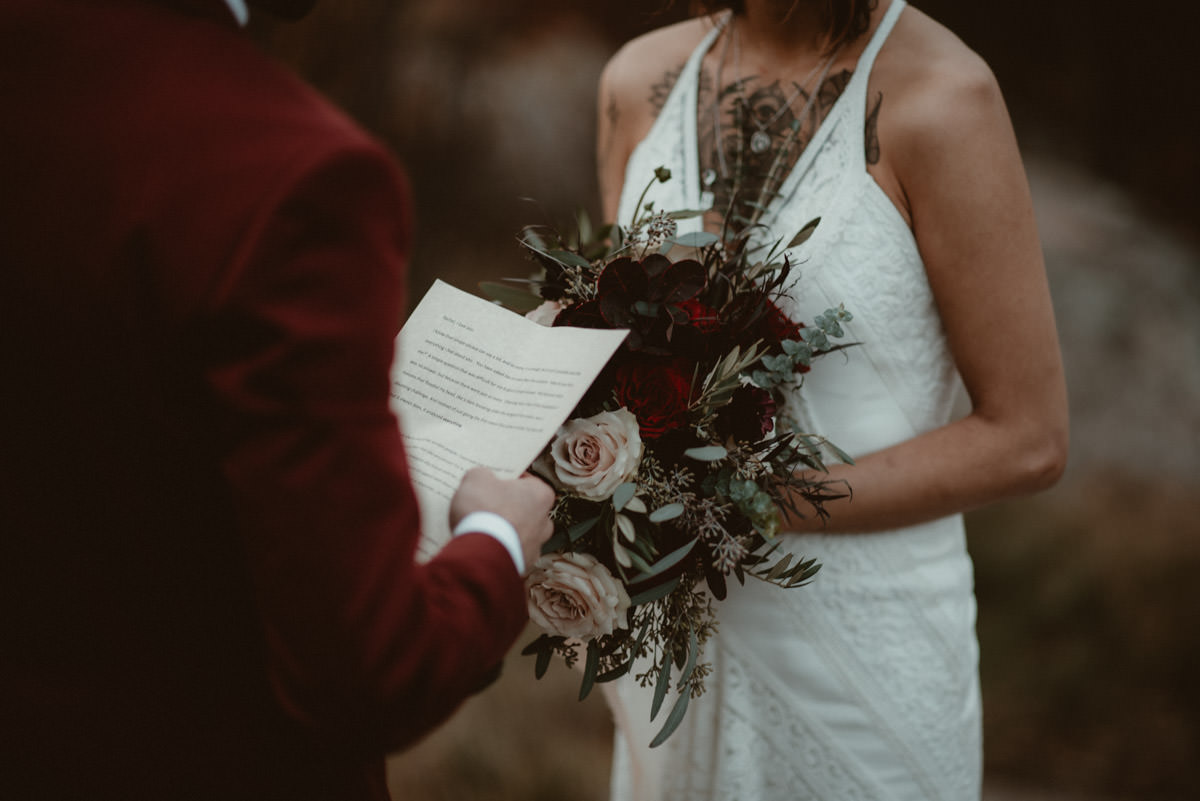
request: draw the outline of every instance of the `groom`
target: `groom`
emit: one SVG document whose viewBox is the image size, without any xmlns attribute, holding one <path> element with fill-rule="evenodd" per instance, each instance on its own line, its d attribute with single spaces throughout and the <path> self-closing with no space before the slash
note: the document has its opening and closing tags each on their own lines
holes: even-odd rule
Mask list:
<svg viewBox="0 0 1200 801">
<path fill-rule="evenodd" d="M 258 53 L 237 29 L 247 10 L 236 0 L 5 0 L 0 6 L 0 429 L 0 799 L 339 801 L 387 798 L 382 756 L 415 741 L 490 680 L 525 621 L 521 572 L 549 534 L 550 489 L 533 478 L 501 482 L 485 471 L 470 472 L 451 505 L 457 536 L 427 566 L 414 565 L 418 514 L 395 421 L 387 408 L 392 344 L 403 309 L 408 202 L 402 177 L 382 148 L 302 84 Z"/>
</svg>

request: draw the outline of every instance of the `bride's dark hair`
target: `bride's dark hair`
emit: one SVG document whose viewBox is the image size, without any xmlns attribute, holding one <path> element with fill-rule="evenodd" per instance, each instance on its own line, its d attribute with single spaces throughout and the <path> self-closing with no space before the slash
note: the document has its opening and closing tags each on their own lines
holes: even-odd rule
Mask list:
<svg viewBox="0 0 1200 801">
<path fill-rule="evenodd" d="M 851 41 L 866 32 L 869 27 L 871 12 L 878 6 L 878 0 L 820 0 L 823 20 L 830 38 L 830 47 L 835 48 L 840 45 Z M 691 6 L 695 12 L 710 13 L 726 8 L 731 10 L 737 15 L 745 12 L 744 0 L 691 0 Z M 802 0 L 793 0 L 793 5 Z"/>
</svg>

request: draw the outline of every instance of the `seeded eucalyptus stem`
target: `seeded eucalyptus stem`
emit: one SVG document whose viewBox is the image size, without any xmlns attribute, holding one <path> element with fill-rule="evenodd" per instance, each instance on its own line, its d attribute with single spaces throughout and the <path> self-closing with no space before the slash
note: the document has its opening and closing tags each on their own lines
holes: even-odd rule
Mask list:
<svg viewBox="0 0 1200 801">
<path fill-rule="evenodd" d="M 645 198 L 651 188 L 656 182 L 661 183 L 670 179 L 671 175 L 670 171 L 661 166 L 655 169 L 653 178 L 647 183 L 640 196 L 634 212 L 634 217 L 631 223 L 631 231 L 636 230 L 639 226 L 642 220 L 642 216 Z"/>
</svg>

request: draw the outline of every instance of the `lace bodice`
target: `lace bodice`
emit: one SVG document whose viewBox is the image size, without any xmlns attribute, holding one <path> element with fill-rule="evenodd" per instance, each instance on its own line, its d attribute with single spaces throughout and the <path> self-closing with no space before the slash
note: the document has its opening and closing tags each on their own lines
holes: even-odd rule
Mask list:
<svg viewBox="0 0 1200 801">
<path fill-rule="evenodd" d="M 965 408 L 965 395 L 947 345 L 916 241 L 898 210 L 867 171 L 863 142 L 870 68 L 903 4 L 894 3 L 860 58 L 852 78 L 784 182 L 763 219 L 772 235 L 786 241 L 812 219 L 822 218 L 814 236 L 786 254 L 795 267 L 787 311 L 802 321 L 841 303 L 857 316 L 848 326 L 848 340 L 861 343 L 847 365 L 835 358 L 818 362 L 792 413 L 854 455 L 870 452 L 943 424 Z M 720 23 L 711 30 L 693 54 L 647 137 L 636 147 L 629 160 L 617 220 L 631 220 L 637 200 L 656 166 L 668 166 L 673 179 L 652 186 L 647 196 L 660 209 L 699 209 L 712 200 L 701 191 L 697 145 L 697 110 L 699 74 L 703 57 L 721 31 Z M 860 404 L 876 397 L 876 392 L 889 396 L 874 409 L 890 418 L 867 429 Z M 702 224 L 699 217 L 681 221 L 681 230 L 695 230 Z M 858 403 L 845 403 L 848 390 L 860 396 Z"/>
<path fill-rule="evenodd" d="M 705 655 L 715 666 L 707 694 L 693 702 L 682 728 L 656 752 L 625 745 L 644 736 L 635 730 L 618 737 L 613 799 L 704 799 L 774 801 L 863 799 L 957 801 L 979 797 L 981 756 L 973 578 L 959 515 L 923 525 L 872 535 L 784 535 L 791 551 L 820 559 L 824 568 L 809 587 L 787 591 L 756 583 L 734 588 L 718 610 L 720 629 Z M 864 132 L 870 69 L 905 3 L 893 0 L 865 49 L 846 88 L 811 139 L 764 216 L 771 237 L 787 241 L 815 216 L 822 219 L 813 237 L 787 254 L 794 267 L 785 310 L 802 322 L 839 303 L 855 314 L 845 338 L 859 345 L 817 361 L 786 411 L 800 427 L 827 437 L 855 457 L 868 454 L 943 425 L 966 410 L 965 393 L 949 349 L 916 241 L 905 220 L 866 169 Z M 629 159 L 617 220 L 627 223 L 654 168 L 666 165 L 674 176 L 648 192 L 658 209 L 703 208 L 697 144 L 697 90 L 702 59 L 721 31 L 719 24 L 699 43 L 655 123 Z M 646 714 L 640 692 L 628 682 L 619 691 L 630 720 Z M 680 222 L 693 230 L 703 223 L 694 218 Z M 636 793 L 634 775 L 645 779 Z"/>
</svg>

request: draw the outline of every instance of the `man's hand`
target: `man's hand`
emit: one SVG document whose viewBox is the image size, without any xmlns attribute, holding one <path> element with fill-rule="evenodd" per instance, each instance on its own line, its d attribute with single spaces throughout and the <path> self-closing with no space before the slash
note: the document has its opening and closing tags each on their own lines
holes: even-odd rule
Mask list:
<svg viewBox="0 0 1200 801">
<path fill-rule="evenodd" d="M 527 570 L 540 556 L 542 544 L 547 541 L 553 532 L 553 525 L 548 515 L 555 496 L 551 487 L 540 479 L 529 474 L 513 480 L 500 480 L 488 468 L 476 467 L 468 471 L 451 501 L 450 522 L 452 529 L 467 515 L 474 512 L 491 512 L 504 518 L 517 530 Z"/>
</svg>

